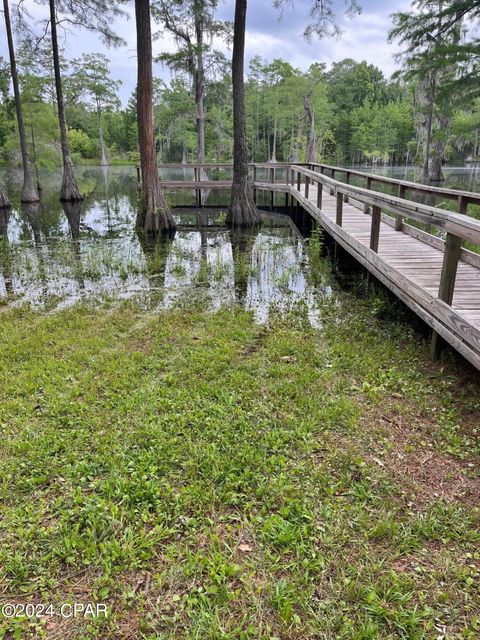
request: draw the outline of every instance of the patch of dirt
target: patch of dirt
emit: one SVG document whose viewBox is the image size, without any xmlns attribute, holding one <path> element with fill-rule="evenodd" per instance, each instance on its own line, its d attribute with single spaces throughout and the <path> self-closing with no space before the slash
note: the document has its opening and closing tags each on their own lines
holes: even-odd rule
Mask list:
<svg viewBox="0 0 480 640">
<path fill-rule="evenodd" d="M 150 335 L 146 334 L 147 335 L 136 336 L 130 341 L 127 348 L 129 353 L 135 352 L 139 352 L 147 355 L 152 352 L 152 339 Z"/>
<path fill-rule="evenodd" d="M 269 331 L 264 325 L 257 335 L 255 335 L 252 343 L 246 345 L 240 353 L 240 357 L 247 358 L 251 356 L 262 348 L 268 335 Z"/>
<path fill-rule="evenodd" d="M 422 433 L 420 426 L 398 414 L 389 414 L 378 408 L 373 416 L 369 416 L 369 422 L 373 421 L 376 428 L 382 430 L 391 447 L 387 452 L 371 457 L 371 463 L 383 465 L 394 478 L 414 499 L 416 506 L 423 507 L 433 502 L 440 500 L 478 506 L 480 502 L 480 461 L 474 459 L 460 460 L 446 453 L 441 453 L 434 449 L 427 432 Z"/>
</svg>

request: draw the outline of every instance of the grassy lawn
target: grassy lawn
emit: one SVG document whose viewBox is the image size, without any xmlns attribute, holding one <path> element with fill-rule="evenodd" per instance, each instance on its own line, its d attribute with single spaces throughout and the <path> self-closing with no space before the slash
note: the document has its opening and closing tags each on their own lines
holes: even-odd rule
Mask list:
<svg viewBox="0 0 480 640">
<path fill-rule="evenodd" d="M 324 305 L 324 330 L 311 329 L 301 312 L 260 327 L 248 313 L 233 309 L 210 314 L 190 309 L 151 314 L 130 305 L 93 310 L 82 306 L 52 314 L 6 309 L 0 313 L 0 598 L 3 603 L 106 603 L 109 615 L 95 618 L 0 618 L 0 638 L 117 639 L 275 639 L 480 638 L 480 630 L 479 385 L 461 372 L 467 365 L 429 363 L 425 343 L 394 315 L 385 318 L 380 304 L 346 295 Z"/>
</svg>

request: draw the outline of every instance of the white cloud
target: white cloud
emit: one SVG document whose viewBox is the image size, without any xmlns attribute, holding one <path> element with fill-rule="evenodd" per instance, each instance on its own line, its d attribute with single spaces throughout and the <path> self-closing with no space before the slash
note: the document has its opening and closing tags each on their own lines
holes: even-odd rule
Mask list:
<svg viewBox="0 0 480 640">
<path fill-rule="evenodd" d="M 314 61 L 330 63 L 347 57 L 365 61 L 379 66 L 387 77 L 395 70 L 394 54 L 398 51 L 398 47 L 387 43 L 387 34 L 391 24 L 390 13 L 409 8 L 409 0 L 386 0 L 380 4 L 377 0 L 364 0 L 364 13 L 349 20 L 339 13 L 339 22 L 343 32 L 339 39 L 312 40 L 309 44 L 301 36 L 308 17 L 309 0 L 297 0 L 294 8 L 288 7 L 281 17 L 269 1 L 260 3 L 251 2 L 249 6 L 246 40 L 246 62 L 256 55 L 268 60 L 278 57 L 288 60 L 293 66 L 305 69 Z M 107 49 L 96 34 L 84 31 L 66 34 L 65 46 L 67 56 L 71 58 L 78 57 L 84 52 L 102 51 L 110 58 L 112 76 L 123 81 L 121 92 L 122 101 L 126 103 L 136 85 L 135 27 L 133 6 L 126 7 L 129 19 L 119 19 L 113 28 L 128 44 L 117 49 Z M 154 55 L 164 51 L 175 51 L 174 39 L 167 35 L 153 44 Z M 47 8 L 30 0 L 25 0 L 25 5 L 35 21 L 41 20 L 46 14 Z M 233 0 L 227 0 L 220 8 L 221 19 L 233 19 Z M 157 63 L 153 72 L 167 81 L 171 76 L 170 71 Z M 0 44 L 0 56 L 7 58 L 6 37 Z M 230 56 L 224 45 L 219 45 L 221 49 Z M 340 1 L 339 8 L 344 5 Z"/>
</svg>

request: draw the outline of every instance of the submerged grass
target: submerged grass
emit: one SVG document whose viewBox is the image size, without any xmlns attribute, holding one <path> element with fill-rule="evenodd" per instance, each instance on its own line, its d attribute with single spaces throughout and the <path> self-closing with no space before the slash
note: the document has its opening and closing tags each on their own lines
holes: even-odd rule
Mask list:
<svg viewBox="0 0 480 640">
<path fill-rule="evenodd" d="M 22 308 L 2 310 L 0 328 L 0 427 L 3 433 L 0 460 L 0 549 L 1 603 L 102 602 L 108 606 L 108 617 L 81 619 L 55 617 L 0 619 L 0 638 L 271 639 L 478 638 L 480 633 L 479 430 L 479 388 L 454 363 L 430 364 L 423 342 L 378 297 L 374 304 L 348 295 L 323 308 L 324 329 L 313 330 L 300 312 L 257 326 L 249 313 L 233 308 L 211 314 L 192 309 L 148 314 L 131 304 L 94 310 L 83 306 L 45 316 Z"/>
</svg>

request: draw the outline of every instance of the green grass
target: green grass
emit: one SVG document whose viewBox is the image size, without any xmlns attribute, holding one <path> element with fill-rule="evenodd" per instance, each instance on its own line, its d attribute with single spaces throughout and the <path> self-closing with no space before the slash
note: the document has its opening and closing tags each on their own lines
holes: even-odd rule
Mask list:
<svg viewBox="0 0 480 640">
<path fill-rule="evenodd" d="M 152 639 L 313 639 L 478 638 L 480 633 L 479 432 L 479 387 L 454 363 L 430 364 L 422 341 L 381 298 L 364 300 L 347 295 L 324 305 L 322 331 L 311 329 L 301 312 L 259 326 L 243 311 L 228 308 L 212 315 L 191 308 L 152 314 L 128 305 L 94 310 L 83 306 L 48 315 L 17 308 L 2 310 L 0 328 L 0 587 L 0 603 L 103 602 L 109 607 L 107 619 L 0 619 L 0 638 Z"/>
</svg>

